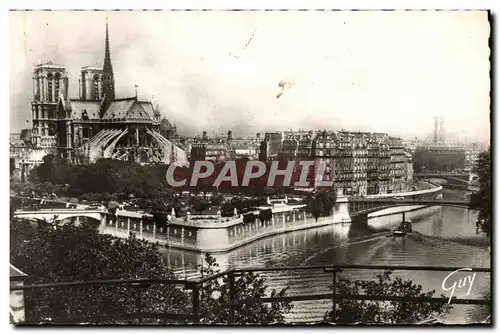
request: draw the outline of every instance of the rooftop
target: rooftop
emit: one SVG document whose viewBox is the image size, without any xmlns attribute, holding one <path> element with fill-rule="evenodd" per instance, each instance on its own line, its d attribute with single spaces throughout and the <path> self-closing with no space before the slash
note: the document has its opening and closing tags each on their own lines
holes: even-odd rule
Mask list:
<svg viewBox="0 0 500 334">
<path fill-rule="evenodd" d="M 44 63 L 42 63 L 36 66 L 36 68 L 55 68 L 63 69 L 67 68 L 63 65 L 53 64 L 55 63 L 48 61 L 50 62 Z"/>
<path fill-rule="evenodd" d="M 103 67 L 98 65 L 88 65 L 90 66 L 85 66 L 80 69 L 83 70 L 95 70 L 102 71 L 103 69 Z"/>
<path fill-rule="evenodd" d="M 134 98 L 128 98 L 124 99 L 119 99 L 112 102 L 106 111 L 103 117 L 104 120 L 131 120 L 152 121 L 152 118 L 147 111 L 143 108 L 143 103 L 139 102 Z"/>
<path fill-rule="evenodd" d="M 82 115 L 86 112 L 88 119 L 99 119 L 100 115 L 100 111 L 101 105 L 99 101 L 88 101 L 76 99 L 70 99 L 71 113 L 73 119 L 82 119 Z"/>
</svg>

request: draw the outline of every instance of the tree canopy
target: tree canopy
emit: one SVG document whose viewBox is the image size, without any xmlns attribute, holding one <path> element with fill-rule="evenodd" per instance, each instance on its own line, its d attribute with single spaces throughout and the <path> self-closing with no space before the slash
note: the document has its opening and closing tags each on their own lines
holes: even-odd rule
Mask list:
<svg viewBox="0 0 500 334">
<path fill-rule="evenodd" d="M 179 180 L 186 179 L 186 185 L 179 187 L 173 187 L 166 182 L 167 165 L 158 164 L 154 165 L 140 165 L 118 160 L 106 159 L 99 159 L 94 164 L 78 165 L 73 165 L 58 157 L 50 154 L 43 157 L 43 163 L 35 167 L 31 172 L 29 179 L 35 192 L 49 193 L 54 192 L 58 195 L 63 195 L 71 197 L 83 196 L 89 199 L 115 200 L 128 199 L 131 194 L 136 198 L 145 198 L 172 197 L 174 192 L 188 191 L 192 193 L 205 193 L 209 192 L 234 193 L 249 196 L 266 196 L 270 194 L 283 194 L 292 192 L 292 187 L 282 187 L 283 176 L 278 174 L 274 187 L 266 187 L 270 166 L 269 164 L 266 169 L 266 174 L 259 178 L 251 179 L 249 185 L 233 187 L 229 181 L 225 181 L 217 188 L 213 186 L 214 181 L 224 166 L 224 162 L 215 164 L 215 172 L 209 177 L 200 179 L 195 186 L 190 186 L 190 179 L 193 173 L 194 162 L 189 167 L 177 167 L 174 171 L 174 179 Z M 241 185 L 246 164 L 249 159 L 237 159 L 235 163 L 238 171 L 238 184 Z M 292 182 L 294 182 L 297 178 L 295 173 Z M 280 165 L 281 169 L 286 167 Z"/>
<path fill-rule="evenodd" d="M 351 300 L 345 299 L 338 301 L 335 320 L 333 317 L 333 312 L 327 312 L 324 317 L 325 321 L 341 324 L 363 323 L 366 324 L 374 323 L 393 324 L 413 324 L 427 320 L 433 317 L 439 317 L 444 315 L 450 311 L 452 307 L 445 303 L 435 303 L 430 301 L 434 294 L 435 290 L 424 292 L 422 286 L 414 284 L 411 280 L 404 280 L 399 277 L 392 277 L 392 271 L 384 271 L 383 273 L 375 274 L 375 280 L 350 280 L 342 278 L 338 279 L 336 287 L 338 295 L 354 295 L 359 294 L 398 297 L 414 297 L 423 298 L 423 301 L 382 301 L 359 300 Z"/>
<path fill-rule="evenodd" d="M 65 191 L 65 195 L 70 196 L 79 196 L 93 194 L 115 194 L 116 199 L 129 199 L 131 195 L 142 198 L 147 197 L 151 198 L 158 197 L 171 196 L 172 190 L 167 187 L 165 176 L 167 168 L 167 165 L 151 165 L 143 166 L 139 164 L 130 164 L 123 161 L 108 159 L 100 159 L 93 164 L 83 165 L 70 165 L 67 162 L 52 155 L 45 155 L 43 163 L 33 169 L 30 175 L 30 182 L 37 184 L 67 185 Z"/>
<path fill-rule="evenodd" d="M 323 216 L 327 216 L 331 215 L 337 199 L 337 194 L 335 189 L 324 189 L 316 192 L 305 200 L 306 206 L 306 212 L 312 214 L 317 221 L 319 217 Z"/>
<path fill-rule="evenodd" d="M 485 234 L 489 237 L 491 236 L 491 230 L 492 218 L 491 214 L 492 210 L 491 203 L 491 148 L 488 151 L 480 153 L 476 165 L 473 170 L 473 172 L 478 174 L 479 180 L 479 191 L 472 194 L 470 200 L 470 208 L 478 211 L 477 224 Z"/>
<path fill-rule="evenodd" d="M 290 302 L 273 302 L 271 303 L 257 303 L 246 305 L 239 305 L 235 306 L 235 316 L 234 321 L 238 324 L 265 324 L 282 323 L 284 320 L 284 315 L 291 310 L 292 306 Z M 212 280 L 203 285 L 200 303 L 202 312 L 208 311 L 219 308 L 229 302 L 229 279 L 225 275 L 222 280 Z M 267 292 L 266 280 L 251 272 L 245 273 L 235 279 L 235 298 L 240 300 L 245 299 L 253 299 L 257 300 L 267 297 L 266 290 Z M 207 253 L 202 268 L 203 276 L 217 275 L 220 271 L 219 266 L 211 255 Z M 226 307 L 221 311 L 211 315 L 202 320 L 205 323 L 227 323 L 229 316 L 229 309 Z M 268 296 L 275 297 L 283 297 L 287 295 L 288 287 L 279 290 L 273 289 Z"/>
</svg>

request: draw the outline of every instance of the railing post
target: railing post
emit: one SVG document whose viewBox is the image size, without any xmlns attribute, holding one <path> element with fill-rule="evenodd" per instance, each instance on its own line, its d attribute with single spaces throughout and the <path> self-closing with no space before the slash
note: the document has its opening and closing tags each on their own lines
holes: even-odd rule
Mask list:
<svg viewBox="0 0 500 334">
<path fill-rule="evenodd" d="M 229 315 L 228 324 L 230 325 L 235 323 L 235 307 L 234 302 L 236 297 L 235 284 L 235 279 L 234 272 L 230 272 L 228 275 L 229 283 Z"/>
<path fill-rule="evenodd" d="M 192 301 L 193 313 L 194 321 L 195 323 L 199 323 L 200 317 L 200 289 L 198 285 L 197 284 L 193 286 L 192 295 Z"/>
<path fill-rule="evenodd" d="M 29 322 L 30 318 L 29 308 L 26 307 L 26 301 L 25 296 L 25 293 L 22 289 L 17 291 L 10 291 L 10 305 L 11 323 L 17 324 L 25 322 Z M 11 288 L 25 285 L 30 283 L 27 275 L 15 267 L 10 264 L 10 286 Z"/>
<path fill-rule="evenodd" d="M 136 286 L 137 288 L 136 307 L 136 313 L 141 313 L 142 311 L 142 286 L 139 282 Z M 142 318 L 140 315 L 137 319 L 140 325 Z"/>
<path fill-rule="evenodd" d="M 332 300 L 333 304 L 332 309 L 332 322 L 335 323 L 336 323 L 336 291 L 336 276 L 337 272 L 335 267 L 333 270 L 332 283 L 333 295 Z"/>
</svg>

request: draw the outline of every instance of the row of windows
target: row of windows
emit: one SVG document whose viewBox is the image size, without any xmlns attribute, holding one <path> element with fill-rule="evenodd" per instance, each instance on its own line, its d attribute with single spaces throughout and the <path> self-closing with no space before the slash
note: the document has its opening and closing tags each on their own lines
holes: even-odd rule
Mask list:
<svg viewBox="0 0 500 334">
<path fill-rule="evenodd" d="M 60 81 L 58 78 L 55 80 L 49 80 L 47 83 L 47 95 L 46 100 L 50 102 L 56 102 L 58 99 L 60 92 Z"/>
</svg>

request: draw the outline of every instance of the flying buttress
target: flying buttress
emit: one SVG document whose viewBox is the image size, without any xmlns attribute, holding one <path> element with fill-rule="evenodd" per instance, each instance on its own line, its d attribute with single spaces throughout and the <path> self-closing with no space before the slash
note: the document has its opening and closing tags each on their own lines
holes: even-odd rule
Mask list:
<svg viewBox="0 0 500 334">
<path fill-rule="evenodd" d="M 128 131 L 128 129 L 125 129 L 113 140 L 104 151 L 103 153 L 103 157 L 108 158 L 112 156 L 112 152 L 115 147 L 117 143 Z"/>
</svg>

